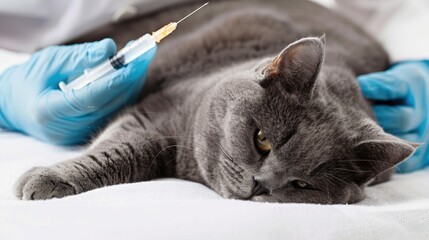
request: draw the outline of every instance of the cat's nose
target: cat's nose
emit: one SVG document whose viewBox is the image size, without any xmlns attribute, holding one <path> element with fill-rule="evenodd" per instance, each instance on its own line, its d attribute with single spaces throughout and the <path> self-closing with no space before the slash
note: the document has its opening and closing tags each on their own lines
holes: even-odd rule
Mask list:
<svg viewBox="0 0 429 240">
<path fill-rule="evenodd" d="M 278 188 L 277 180 L 270 174 L 259 174 L 255 176 L 254 175 L 253 180 L 258 183 L 259 183 L 260 187 L 264 189 L 269 194 L 270 194 L 274 191 L 273 190 Z"/>
<path fill-rule="evenodd" d="M 264 186 L 263 184 L 264 183 L 259 180 L 258 181 L 258 177 L 254 177 L 254 186 L 252 192 L 252 196 L 255 196 L 260 195 L 265 193 L 266 194 L 270 194 L 271 191 Z"/>
</svg>

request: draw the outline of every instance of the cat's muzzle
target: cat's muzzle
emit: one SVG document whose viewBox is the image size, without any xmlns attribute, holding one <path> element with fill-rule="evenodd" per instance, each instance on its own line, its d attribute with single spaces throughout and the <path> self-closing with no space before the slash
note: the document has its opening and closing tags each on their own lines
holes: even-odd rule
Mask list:
<svg viewBox="0 0 429 240">
<path fill-rule="evenodd" d="M 254 179 L 254 186 L 250 195 L 247 199 L 251 199 L 253 197 L 258 196 L 264 194 L 269 194 L 268 188 L 267 190 L 259 181 L 258 181 Z"/>
</svg>

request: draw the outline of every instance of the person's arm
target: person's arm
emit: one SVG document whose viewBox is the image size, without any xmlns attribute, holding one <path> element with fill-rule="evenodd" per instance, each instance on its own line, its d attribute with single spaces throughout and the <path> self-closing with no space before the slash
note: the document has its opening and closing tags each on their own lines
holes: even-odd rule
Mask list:
<svg viewBox="0 0 429 240">
<path fill-rule="evenodd" d="M 128 65 L 120 69 L 111 75 L 92 83 L 81 89 L 68 91 L 64 93 L 58 88 L 59 82 L 75 78 L 83 73 L 84 69 L 91 68 L 106 60 L 116 52 L 116 46 L 112 39 L 105 39 L 98 42 L 72 45 L 68 46 L 53 46 L 34 53 L 27 62 L 11 67 L 0 73 L 0 127 L 11 130 L 21 132 L 51 143 L 60 144 L 73 144 L 80 143 L 87 139 L 89 135 L 102 125 L 106 117 L 114 113 L 126 104 L 134 101 L 143 88 L 145 74 L 151 60 L 154 56 L 156 49 L 151 50 Z"/>
</svg>

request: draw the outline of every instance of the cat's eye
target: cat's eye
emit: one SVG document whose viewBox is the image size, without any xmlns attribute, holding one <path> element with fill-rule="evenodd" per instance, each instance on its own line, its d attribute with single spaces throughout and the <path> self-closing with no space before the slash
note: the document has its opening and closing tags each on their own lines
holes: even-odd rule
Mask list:
<svg viewBox="0 0 429 240">
<path fill-rule="evenodd" d="M 312 188 L 312 186 L 308 183 L 304 181 L 300 180 L 295 180 L 291 182 L 291 185 L 295 188 L 304 189 L 308 188 Z"/>
<path fill-rule="evenodd" d="M 268 154 L 270 151 L 272 147 L 270 143 L 263 132 L 262 131 L 258 129 L 255 134 L 254 139 L 256 149 L 262 154 Z"/>
</svg>

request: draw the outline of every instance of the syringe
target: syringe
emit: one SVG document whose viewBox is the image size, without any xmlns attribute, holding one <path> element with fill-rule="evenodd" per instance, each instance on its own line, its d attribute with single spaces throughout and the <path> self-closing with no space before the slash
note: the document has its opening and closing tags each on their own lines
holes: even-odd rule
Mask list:
<svg viewBox="0 0 429 240">
<path fill-rule="evenodd" d="M 176 30 L 178 24 L 210 3 L 208 2 L 203 5 L 180 20 L 176 22 L 172 22 L 164 26 L 151 34 L 146 34 L 141 37 L 129 45 L 117 52 L 114 56 L 94 68 L 84 70 L 84 74 L 67 84 L 60 82 L 59 87 L 63 92 L 68 91 L 73 89 L 76 90 L 80 89 L 89 84 L 107 75 L 111 74 L 117 70 L 125 66 L 137 58 L 156 46 L 156 44 Z"/>
</svg>

